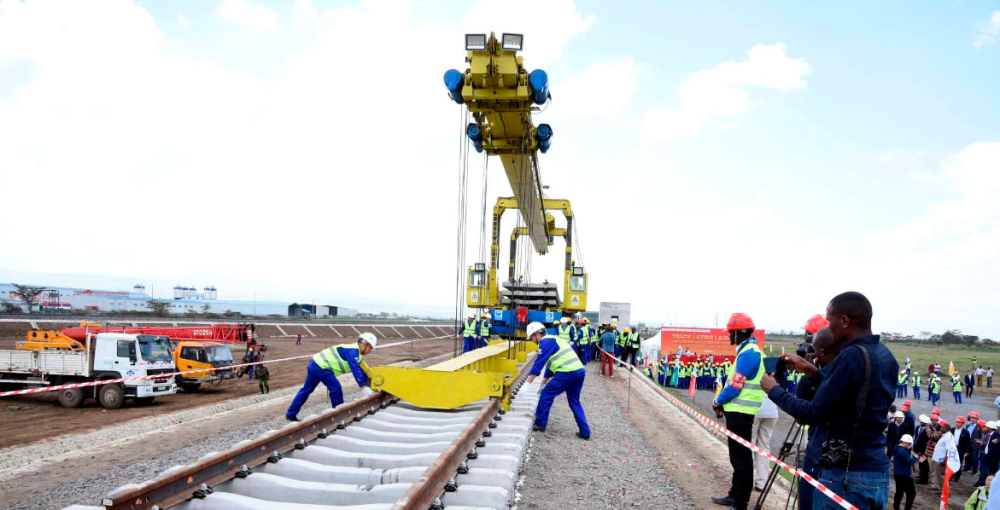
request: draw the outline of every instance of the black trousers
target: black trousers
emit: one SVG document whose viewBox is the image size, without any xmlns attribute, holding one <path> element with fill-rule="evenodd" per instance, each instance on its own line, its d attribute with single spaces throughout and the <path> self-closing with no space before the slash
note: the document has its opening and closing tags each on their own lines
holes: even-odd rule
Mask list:
<svg viewBox="0 0 1000 510">
<path fill-rule="evenodd" d="M 927 484 L 929 480 L 929 466 L 928 461 L 924 461 L 919 463 L 919 474 L 916 483 L 923 484 Z"/>
<path fill-rule="evenodd" d="M 904 495 L 906 496 L 905 506 L 905 510 L 911 510 L 915 498 L 916 492 L 913 478 L 911 476 L 899 475 L 895 475 L 894 478 L 896 483 L 896 487 L 893 505 L 893 510 L 900 510 L 900 503 Z"/>
<path fill-rule="evenodd" d="M 753 455 L 752 451 L 729 437 L 728 444 L 730 461 L 734 471 L 731 488 L 728 495 L 735 501 L 733 508 L 737 510 L 746 510 L 753 488 Z M 725 415 L 726 425 L 730 431 L 752 443 L 751 438 L 754 416 L 749 414 L 726 411 Z"/>
</svg>

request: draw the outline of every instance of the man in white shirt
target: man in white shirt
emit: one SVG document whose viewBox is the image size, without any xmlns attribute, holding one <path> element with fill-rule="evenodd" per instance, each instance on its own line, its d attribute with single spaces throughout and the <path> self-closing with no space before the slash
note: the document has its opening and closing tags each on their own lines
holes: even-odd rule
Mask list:
<svg viewBox="0 0 1000 510">
<path fill-rule="evenodd" d="M 978 367 L 977 367 L 975 371 L 976 381 L 976 386 L 983 386 L 982 379 L 985 373 L 985 370 L 980 366 Z"/>
<path fill-rule="evenodd" d="M 758 413 L 755 417 L 752 432 L 750 438 L 753 443 L 765 451 L 771 452 L 770 448 L 772 435 L 778 420 L 778 407 L 769 399 L 765 398 L 762 402 Z M 759 492 L 763 490 L 769 473 L 769 461 L 766 457 L 754 452 L 754 490 Z"/>
<path fill-rule="evenodd" d="M 938 441 L 933 451 L 932 458 L 932 462 L 938 465 L 934 473 L 937 485 L 936 486 L 939 490 L 944 487 L 945 464 L 948 459 L 948 453 L 949 449 L 957 449 L 951 427 L 945 420 L 939 420 L 938 424 L 941 428 L 942 436 Z"/>
</svg>

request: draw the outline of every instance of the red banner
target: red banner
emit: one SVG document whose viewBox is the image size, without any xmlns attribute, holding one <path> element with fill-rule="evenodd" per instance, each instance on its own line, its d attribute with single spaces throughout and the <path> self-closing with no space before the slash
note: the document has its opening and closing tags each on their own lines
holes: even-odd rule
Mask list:
<svg viewBox="0 0 1000 510">
<path fill-rule="evenodd" d="M 707 328 L 663 326 L 661 330 L 661 353 L 666 354 L 677 352 L 679 347 L 683 347 L 686 353 L 692 351 L 700 355 L 712 354 L 727 356 L 735 356 L 735 347 L 730 344 L 728 332 L 724 329 L 716 328 Z M 765 331 L 758 329 L 754 333 L 758 346 L 763 349 L 765 338 Z"/>
</svg>

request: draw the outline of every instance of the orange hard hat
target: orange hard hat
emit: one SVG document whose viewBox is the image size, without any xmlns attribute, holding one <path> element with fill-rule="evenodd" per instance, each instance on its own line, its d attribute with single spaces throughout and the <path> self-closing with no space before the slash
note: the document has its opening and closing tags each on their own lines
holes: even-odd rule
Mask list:
<svg viewBox="0 0 1000 510">
<path fill-rule="evenodd" d="M 734 330 L 739 330 L 754 329 L 755 327 L 754 323 L 750 316 L 744 313 L 733 313 L 727 322 L 726 329 L 731 331 Z"/>
<path fill-rule="evenodd" d="M 806 331 L 814 334 L 820 330 L 828 326 L 829 322 L 826 318 L 819 314 L 816 314 L 808 319 L 804 327 Z"/>
</svg>

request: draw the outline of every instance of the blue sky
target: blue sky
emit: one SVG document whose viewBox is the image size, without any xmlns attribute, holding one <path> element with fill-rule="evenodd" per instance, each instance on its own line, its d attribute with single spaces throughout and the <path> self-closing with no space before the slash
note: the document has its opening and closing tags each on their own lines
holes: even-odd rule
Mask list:
<svg viewBox="0 0 1000 510">
<path fill-rule="evenodd" d="M 242 0 L 171 2 L 43 3 L 0 0 L 0 140 L 0 189 L 43 189 L 55 207 L 39 208 L 30 194 L 4 198 L 10 210 L 35 209 L 35 223 L 0 217 L 0 267 L 7 271 L 103 275 L 216 286 L 238 299 L 267 287 L 278 300 L 320 297 L 407 303 L 449 311 L 453 298 L 457 110 L 445 99 L 440 77 L 448 67 L 462 68 L 462 32 L 524 32 L 526 67 L 545 67 L 552 79 L 553 103 L 537 118 L 554 126 L 554 147 L 541 161 L 550 195 L 572 199 L 591 283 L 590 301 L 632 301 L 636 317 L 648 321 L 710 326 L 716 314 L 745 310 L 770 329 L 797 328 L 838 292 L 851 289 L 868 293 L 876 307 L 876 330 L 912 332 L 959 329 L 1000 339 L 995 304 L 1000 297 L 1000 207 L 991 196 L 1000 189 L 1000 44 L 1000 2 L 845 4 L 806 5 L 570 2 L 265 2 Z M 109 231 L 146 232 L 190 246 L 134 256 L 100 239 Z M 74 208 L 82 188 L 115 197 L 109 210 L 161 211 L 158 215 Z M 532 277 L 561 281 L 561 258 L 549 255 L 533 262 Z M 488 178 L 489 201 L 509 187 L 500 171 Z M 470 189 L 481 189 L 481 161 L 474 160 Z M 471 230 L 469 263 L 479 250 L 477 230 Z M 81 248 L 73 257 L 59 256 L 67 243 Z M 479 197 L 473 190 L 470 208 L 478 222 Z M 51 235 L 37 236 L 36 222 L 44 223 Z M 38 243 L 36 250 L 23 250 L 25 239 Z M 233 254 L 247 238 L 250 250 Z"/>
</svg>

